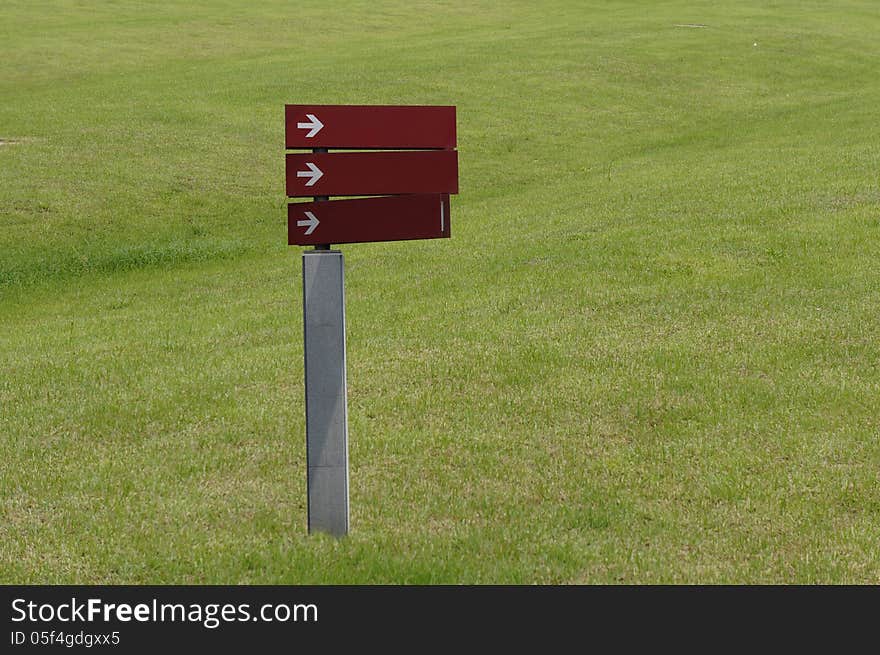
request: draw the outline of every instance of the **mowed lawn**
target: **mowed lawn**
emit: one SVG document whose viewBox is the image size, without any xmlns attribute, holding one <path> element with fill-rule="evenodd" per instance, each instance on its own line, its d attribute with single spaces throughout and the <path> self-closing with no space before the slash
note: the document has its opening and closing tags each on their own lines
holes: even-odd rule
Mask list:
<svg viewBox="0 0 880 655">
<path fill-rule="evenodd" d="M 880 583 L 880 15 L 875 2 L 365 2 L 4 2 L 0 8 L 0 583 Z M 343 540 L 307 535 L 300 248 L 286 246 L 283 129 L 284 103 L 457 105 L 461 193 L 452 200 L 452 239 L 346 246 L 352 532 Z"/>
</svg>

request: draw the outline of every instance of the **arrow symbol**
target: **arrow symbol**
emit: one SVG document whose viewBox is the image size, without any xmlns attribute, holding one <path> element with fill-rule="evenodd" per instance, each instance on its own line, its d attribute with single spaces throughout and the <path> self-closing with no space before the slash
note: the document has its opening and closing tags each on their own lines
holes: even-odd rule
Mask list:
<svg viewBox="0 0 880 655">
<path fill-rule="evenodd" d="M 306 236 L 310 235 L 316 228 L 319 224 L 319 221 L 313 213 L 309 211 L 305 211 L 304 214 L 309 217 L 308 220 L 297 220 L 297 227 L 308 227 L 304 234 Z"/>
<path fill-rule="evenodd" d="M 306 162 L 306 167 L 307 165 L 311 171 L 297 171 L 297 177 L 310 178 L 310 180 L 305 183 L 305 186 L 312 186 L 323 176 L 323 172 L 312 162 Z"/>
<path fill-rule="evenodd" d="M 324 126 L 322 122 L 313 114 L 306 114 L 306 116 L 311 122 L 297 122 L 297 129 L 307 129 L 311 130 L 304 137 L 309 138 L 314 137 Z"/>
</svg>

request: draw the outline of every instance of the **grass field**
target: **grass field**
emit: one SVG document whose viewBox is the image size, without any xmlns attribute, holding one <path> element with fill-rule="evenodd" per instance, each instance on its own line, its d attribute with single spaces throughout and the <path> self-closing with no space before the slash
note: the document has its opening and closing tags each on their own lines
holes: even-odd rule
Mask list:
<svg viewBox="0 0 880 655">
<path fill-rule="evenodd" d="M 0 17 L 0 583 L 880 583 L 880 13 L 875 2 L 333 2 L 2 2 Z M 286 246 L 282 110 L 285 103 L 456 104 L 462 193 L 452 200 L 452 240 L 346 246 L 352 534 L 344 540 L 306 534 L 300 249 Z"/>
</svg>

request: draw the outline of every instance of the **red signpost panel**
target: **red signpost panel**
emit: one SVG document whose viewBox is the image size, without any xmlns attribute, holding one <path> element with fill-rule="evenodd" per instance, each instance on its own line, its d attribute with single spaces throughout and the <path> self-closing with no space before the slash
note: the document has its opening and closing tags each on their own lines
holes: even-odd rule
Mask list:
<svg viewBox="0 0 880 655">
<path fill-rule="evenodd" d="M 368 195 L 434 193 L 458 193 L 458 165 L 457 152 L 450 150 L 424 151 L 308 153 L 286 154 L 286 192 L 289 197 L 347 195 Z"/>
<path fill-rule="evenodd" d="M 449 198 L 448 194 L 419 194 L 316 202 L 294 203 L 288 204 L 288 245 L 311 245 L 440 238 L 450 237 Z"/>
<path fill-rule="evenodd" d="M 341 149 L 451 149 L 456 147 L 456 108 L 452 106 L 396 106 L 374 105 L 285 105 L 286 148 L 293 149 L 328 148 Z"/>
</svg>

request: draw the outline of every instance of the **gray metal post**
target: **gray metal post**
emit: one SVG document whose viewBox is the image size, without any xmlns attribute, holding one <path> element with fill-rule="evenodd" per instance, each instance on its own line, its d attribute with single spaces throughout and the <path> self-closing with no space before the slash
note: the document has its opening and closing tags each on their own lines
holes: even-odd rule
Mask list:
<svg viewBox="0 0 880 655">
<path fill-rule="evenodd" d="M 303 251 L 304 353 L 305 365 L 306 425 L 308 486 L 308 532 L 319 531 L 338 536 L 347 535 L 349 528 L 349 488 L 345 327 L 344 260 L 340 250 L 320 250 Z"/>
</svg>

